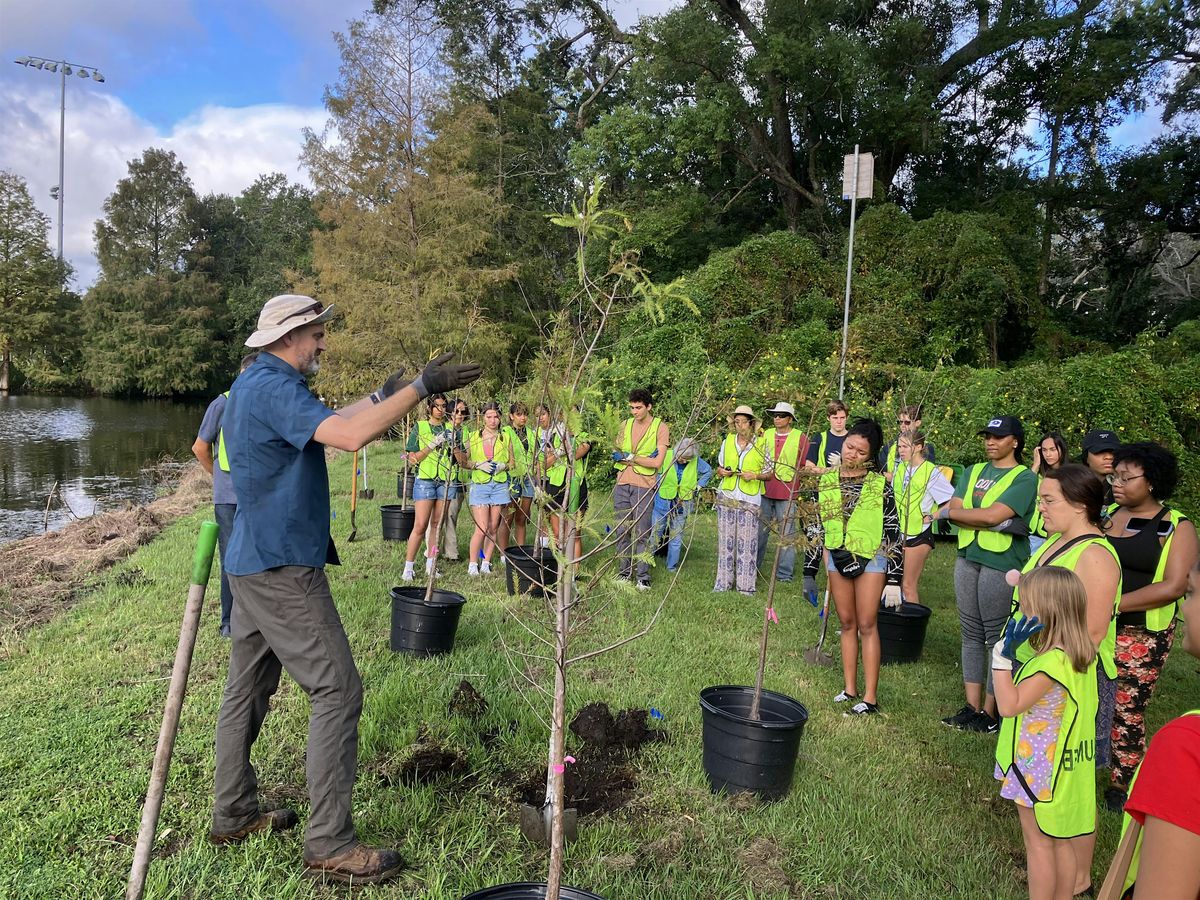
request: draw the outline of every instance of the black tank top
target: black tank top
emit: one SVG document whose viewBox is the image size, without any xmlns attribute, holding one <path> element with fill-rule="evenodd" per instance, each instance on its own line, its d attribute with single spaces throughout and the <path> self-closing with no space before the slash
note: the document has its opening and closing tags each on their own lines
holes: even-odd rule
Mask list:
<svg viewBox="0 0 1200 900">
<path fill-rule="evenodd" d="M 1114 548 L 1122 569 L 1122 593 L 1126 594 L 1147 586 L 1153 582 L 1162 552 L 1159 533 L 1159 523 L 1168 511 L 1165 507 L 1152 519 L 1130 519 L 1129 526 L 1139 522 L 1143 523 L 1141 529 L 1130 536 L 1121 538 L 1110 535 L 1106 538 Z M 1118 613 L 1117 625 L 1131 625 L 1144 627 L 1146 623 L 1146 610 Z"/>
</svg>

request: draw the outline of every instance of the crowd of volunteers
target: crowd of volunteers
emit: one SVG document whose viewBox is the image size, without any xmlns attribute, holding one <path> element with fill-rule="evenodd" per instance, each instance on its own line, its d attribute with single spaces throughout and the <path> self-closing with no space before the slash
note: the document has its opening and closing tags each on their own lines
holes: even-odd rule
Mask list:
<svg viewBox="0 0 1200 900">
<path fill-rule="evenodd" d="M 831 700 L 848 716 L 868 718 L 881 713 L 879 611 L 920 603 L 922 573 L 939 533 L 958 542 L 953 578 L 960 629 L 964 705 L 941 721 L 950 728 L 996 737 L 995 778 L 1017 809 L 1027 851 L 1030 897 L 1055 899 L 1090 893 L 1098 809 L 1097 770 L 1108 769 L 1102 805 L 1126 813 L 1126 828 L 1140 831 L 1126 886 L 1128 896 L 1200 899 L 1200 710 L 1167 724 L 1147 746 L 1145 713 L 1178 629 L 1187 651 L 1200 656 L 1200 600 L 1186 618 L 1184 599 L 1200 593 L 1200 543 L 1194 523 L 1167 504 L 1178 482 L 1178 459 L 1156 442 L 1123 443 L 1110 429 L 1090 431 L 1075 461 L 1062 435 L 1049 432 L 1029 450 L 1021 421 L 1004 414 L 979 424 L 980 461 L 966 467 L 938 465 L 917 405 L 902 407 L 889 440 L 878 420 L 851 417 L 843 401 L 827 404 L 828 429 L 805 435 L 789 402 L 767 408 L 768 428 L 746 404 L 733 409 L 726 432 L 707 455 L 693 435 L 673 439 L 648 389 L 630 391 L 628 416 L 610 436 L 573 431 L 545 405 L 488 403 L 475 413 L 452 392 L 478 378 L 478 368 L 436 359 L 410 383 L 397 373 L 369 397 L 335 413 L 308 394 L 303 376 L 315 372 L 328 310 L 309 298 L 288 295 L 269 301 L 248 344 L 261 352 L 207 414 L 194 450 L 210 469 L 216 455 L 229 487 L 217 500 L 232 610 L 223 602 L 222 633 L 234 639 L 230 673 L 219 724 L 213 840 L 225 842 L 295 824 L 295 814 L 259 811 L 249 753 L 283 665 L 314 700 L 308 773 L 313 802 L 305 861 L 311 871 L 368 882 L 392 877 L 401 863 L 393 851 L 364 847 L 355 840 L 348 810 L 362 692 L 322 570 L 337 558 L 330 535 L 323 445 L 355 451 L 425 404 L 404 442 L 404 463 L 412 469 L 415 518 L 400 578 L 412 582 L 421 547 L 426 575 L 459 556 L 457 518 L 464 499 L 473 521 L 466 574 L 485 579 L 510 545 L 557 546 L 569 561 L 582 557 L 589 469 L 612 467 L 613 543 L 618 580 L 645 591 L 660 564 L 670 575 L 688 563 L 687 526 L 702 495 L 715 505 L 717 540 L 713 591 L 754 595 L 766 579 L 792 583 L 801 555 L 800 590 L 816 606 L 820 568 L 840 624 L 843 688 Z M 282 504 L 280 491 L 302 491 L 303 503 Z M 279 509 L 290 509 L 287 535 L 280 535 Z"/>
</svg>

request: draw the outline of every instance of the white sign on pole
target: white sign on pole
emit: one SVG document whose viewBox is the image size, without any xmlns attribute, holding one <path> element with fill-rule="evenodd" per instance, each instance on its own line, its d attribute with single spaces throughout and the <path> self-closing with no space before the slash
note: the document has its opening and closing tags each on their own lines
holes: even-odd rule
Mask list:
<svg viewBox="0 0 1200 900">
<path fill-rule="evenodd" d="M 861 153 L 859 154 L 847 154 L 844 158 L 844 164 L 842 184 L 842 199 L 871 199 L 873 195 L 873 153 Z M 857 174 L 855 164 L 857 158 Z"/>
</svg>

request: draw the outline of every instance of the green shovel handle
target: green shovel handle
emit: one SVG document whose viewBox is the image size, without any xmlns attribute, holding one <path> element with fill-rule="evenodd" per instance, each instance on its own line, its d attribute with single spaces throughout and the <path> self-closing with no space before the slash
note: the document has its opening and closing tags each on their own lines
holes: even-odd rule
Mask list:
<svg viewBox="0 0 1200 900">
<path fill-rule="evenodd" d="M 196 585 L 204 585 L 208 582 L 217 541 L 219 528 L 216 522 L 207 521 L 202 523 L 193 561 L 191 584 Z"/>
</svg>

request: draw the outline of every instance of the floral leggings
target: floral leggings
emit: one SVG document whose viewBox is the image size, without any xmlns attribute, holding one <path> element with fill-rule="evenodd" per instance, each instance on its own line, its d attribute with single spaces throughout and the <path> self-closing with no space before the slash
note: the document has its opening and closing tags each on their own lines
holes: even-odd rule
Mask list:
<svg viewBox="0 0 1200 900">
<path fill-rule="evenodd" d="M 1116 705 L 1111 734 L 1113 759 L 1111 781 L 1115 786 L 1126 790 L 1145 752 L 1145 728 L 1144 713 L 1160 675 L 1173 640 L 1174 626 L 1174 622 L 1164 631 L 1156 632 L 1134 625 L 1118 626 L 1115 657 L 1117 666 Z"/>
</svg>

